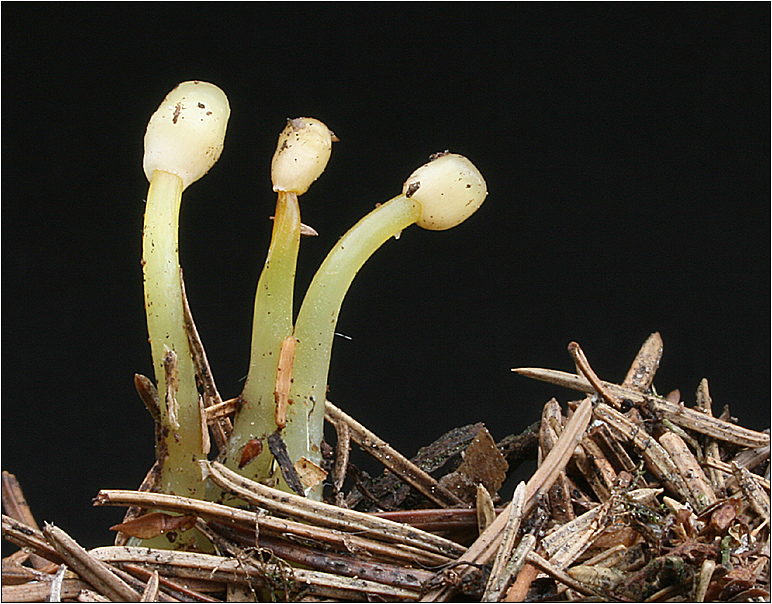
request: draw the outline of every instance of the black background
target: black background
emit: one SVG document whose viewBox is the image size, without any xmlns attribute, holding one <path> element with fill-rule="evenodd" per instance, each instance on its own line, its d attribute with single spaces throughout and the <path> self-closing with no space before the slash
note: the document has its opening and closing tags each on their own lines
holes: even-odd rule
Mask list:
<svg viewBox="0 0 772 604">
<path fill-rule="evenodd" d="M 578 340 L 601 378 L 619 382 L 646 336 L 659 329 L 665 341 L 664 358 L 655 383 L 661 393 L 678 387 L 689 405 L 701 378 L 708 377 L 718 412 L 726 403 L 743 424 L 760 430 L 769 426 L 769 152 L 769 3 L 617 4 L 218 4 L 3 4 L 2 468 L 17 474 L 39 521 L 54 521 L 89 547 L 107 543 L 123 510 L 91 508 L 90 500 L 100 488 L 135 488 L 154 459 L 152 423 L 133 389 L 132 375 L 152 371 L 143 313 L 140 248 L 146 180 L 142 170 L 142 141 L 147 120 L 171 87 L 188 78 L 213 81 L 228 93 L 232 111 L 224 152 L 211 173 L 186 191 L 181 218 L 181 257 L 192 307 L 222 395 L 236 396 L 246 373 L 254 289 L 268 243 L 274 204 L 268 170 L 277 135 L 289 116 L 321 118 L 340 137 L 327 170 L 302 199 L 303 221 L 319 230 L 320 237 L 303 241 L 299 263 L 298 298 L 334 241 L 374 206 L 399 192 L 403 180 L 433 152 L 448 149 L 470 157 L 487 179 L 490 195 L 480 211 L 457 229 L 437 233 L 413 227 L 379 251 L 357 276 L 344 305 L 334 350 L 329 398 L 409 456 L 451 427 L 484 420 L 497 440 L 537 420 L 542 404 L 555 394 L 563 403 L 575 395 L 513 375 L 510 367 L 533 366 L 572 370 L 566 344 Z"/>
</svg>

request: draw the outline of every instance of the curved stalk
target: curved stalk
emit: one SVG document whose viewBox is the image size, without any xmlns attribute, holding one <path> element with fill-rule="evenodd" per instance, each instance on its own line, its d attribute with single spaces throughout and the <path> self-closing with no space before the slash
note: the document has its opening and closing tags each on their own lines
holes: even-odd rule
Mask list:
<svg viewBox="0 0 772 604">
<path fill-rule="evenodd" d="M 294 381 L 291 391 L 285 439 L 290 457 L 294 461 L 304 456 L 317 465 L 321 464 L 320 444 L 322 440 L 324 412 L 328 372 L 334 333 L 343 299 L 356 274 L 369 257 L 384 243 L 418 220 L 421 214 L 421 205 L 405 195 L 400 195 L 378 207 L 362 219 L 342 237 L 321 265 L 308 289 L 298 316 L 294 334 L 297 341 L 294 365 Z"/>
</svg>

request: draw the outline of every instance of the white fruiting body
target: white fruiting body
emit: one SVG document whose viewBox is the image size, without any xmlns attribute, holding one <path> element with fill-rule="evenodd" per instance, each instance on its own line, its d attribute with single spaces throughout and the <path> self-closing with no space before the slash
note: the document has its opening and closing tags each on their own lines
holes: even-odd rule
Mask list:
<svg viewBox="0 0 772 604">
<path fill-rule="evenodd" d="M 159 170 L 175 174 L 183 180 L 183 190 L 207 173 L 218 159 L 222 151 L 230 110 L 227 98 L 221 89 L 210 83 L 199 81 L 188 81 L 180 84 L 168 94 L 150 120 L 145 135 L 145 152 L 143 165 L 146 176 L 151 181 L 154 170 Z"/>
<path fill-rule="evenodd" d="M 478 209 L 487 196 L 487 188 L 484 178 L 472 162 L 462 155 L 447 153 L 435 155 L 431 161 L 417 169 L 403 185 L 403 195 L 419 202 L 422 208 L 420 220 L 415 221 L 417 225 L 430 230 L 446 230 L 461 223 Z"/>
<path fill-rule="evenodd" d="M 280 135 L 271 166 L 271 174 L 274 191 L 294 192 L 298 195 L 303 195 L 324 170 L 330 157 L 334 135 L 323 122 L 312 118 L 296 118 L 288 121 L 287 125 Z"/>
<path fill-rule="evenodd" d="M 229 113 L 228 100 L 220 89 L 204 82 L 185 82 L 170 92 L 150 119 L 145 138 L 144 168 L 150 184 L 146 200 L 143 236 L 143 266 L 146 315 L 155 376 L 161 401 L 160 416 L 159 460 L 163 460 L 157 479 L 157 486 L 162 492 L 193 497 L 203 496 L 205 485 L 201 478 L 197 461 L 207 457 L 206 425 L 202 425 L 196 374 L 186 330 L 178 249 L 179 215 L 184 188 L 205 174 L 216 161 L 222 150 Z M 166 354 L 171 351 L 177 356 L 176 372 L 167 373 Z M 181 547 L 189 539 L 179 539 L 175 544 Z M 164 538 L 158 541 L 168 547 L 169 541 Z"/>
</svg>

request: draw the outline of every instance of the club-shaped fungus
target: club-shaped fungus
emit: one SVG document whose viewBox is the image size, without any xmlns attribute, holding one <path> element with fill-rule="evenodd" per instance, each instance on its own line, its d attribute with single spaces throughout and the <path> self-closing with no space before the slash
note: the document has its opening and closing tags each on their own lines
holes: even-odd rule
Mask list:
<svg viewBox="0 0 772 604">
<path fill-rule="evenodd" d="M 313 118 L 290 119 L 280 135 L 271 165 L 271 177 L 277 199 L 271 243 L 258 283 L 254 306 L 250 364 L 248 376 L 241 397 L 241 407 L 234 421 L 234 428 L 224 457 L 225 463 L 234 469 L 243 463 L 243 448 L 255 439 L 265 439 L 272 433 L 285 427 L 284 416 L 288 402 L 286 388 L 277 388 L 277 375 L 283 372 L 287 383 L 292 371 L 292 358 L 282 364 L 281 358 L 288 359 L 288 352 L 293 344 L 293 298 L 295 274 L 301 227 L 298 199 L 322 173 L 328 162 L 335 137 L 325 124 Z M 266 445 L 261 455 L 253 458 L 240 470 L 244 475 L 257 480 L 265 480 L 269 475 L 272 458 Z M 293 441 L 291 428 L 281 434 L 287 441 Z"/>
<path fill-rule="evenodd" d="M 304 456 L 317 464 L 321 463 L 320 445 L 323 435 L 323 423 L 327 381 L 333 338 L 342 302 L 355 275 L 368 258 L 386 241 L 414 223 L 427 229 L 442 230 L 460 224 L 480 207 L 487 194 L 486 183 L 477 168 L 464 156 L 443 152 L 414 172 L 404 184 L 402 194 L 379 206 L 362 219 L 343 236 L 327 256 L 310 284 L 297 318 L 294 335 L 297 341 L 294 362 L 294 379 L 290 398 L 293 402 L 288 411 L 288 432 L 292 428 L 293 439 L 286 438 L 290 457 L 294 462 Z"/>
<path fill-rule="evenodd" d="M 227 96 L 216 86 L 203 81 L 183 82 L 170 92 L 150 119 L 145 136 L 144 170 L 150 183 L 146 204 L 143 237 L 143 260 L 145 307 L 154 369 L 160 400 L 161 437 L 158 443 L 157 459 L 162 464 L 158 488 L 167 493 L 190 497 L 203 496 L 203 486 L 197 460 L 205 458 L 204 443 L 195 372 L 185 329 L 178 251 L 178 223 L 183 190 L 206 173 L 220 157 L 230 111 Z"/>
</svg>

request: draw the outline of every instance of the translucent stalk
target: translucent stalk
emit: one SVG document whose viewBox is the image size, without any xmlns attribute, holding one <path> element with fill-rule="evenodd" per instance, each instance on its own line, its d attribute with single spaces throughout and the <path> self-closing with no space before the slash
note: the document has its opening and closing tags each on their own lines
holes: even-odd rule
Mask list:
<svg viewBox="0 0 772 604">
<path fill-rule="evenodd" d="M 187 497 L 198 497 L 204 491 L 198 461 L 204 458 L 200 414 L 194 367 L 184 326 L 178 250 L 178 221 L 184 181 L 179 176 L 156 169 L 152 175 L 146 206 L 143 236 L 143 262 L 145 305 L 153 363 L 160 398 L 164 451 L 158 452 L 163 464 L 159 487 L 162 492 Z M 166 402 L 166 381 L 163 358 L 166 350 L 173 350 L 177 355 L 177 367 L 178 381 L 176 422 L 171 418 Z"/>
<path fill-rule="evenodd" d="M 356 274 L 369 257 L 384 243 L 418 220 L 421 214 L 420 204 L 404 195 L 400 195 L 378 207 L 362 219 L 343 236 L 327 256 L 310 285 L 297 318 L 294 336 L 297 340 L 294 367 L 294 380 L 288 414 L 288 421 L 284 436 L 293 463 L 303 456 L 321 466 L 320 445 L 322 441 L 325 400 L 332 343 L 341 305 L 348 289 Z M 310 495 L 318 498 L 321 489 L 315 489 Z"/>
<path fill-rule="evenodd" d="M 281 191 L 278 196 L 271 243 L 262 273 L 258 282 L 254 307 L 250 365 L 247 380 L 241 397 L 243 401 L 242 406 L 236 417 L 224 460 L 225 464 L 232 469 L 238 469 L 243 448 L 251 438 L 263 438 L 276 431 L 274 394 L 279 353 L 282 341 L 293 332 L 293 293 L 300 234 L 300 214 L 297 194 Z M 268 478 L 271 459 L 267 445 L 263 439 L 265 454 L 260 455 L 239 471 L 244 475 L 258 481 Z"/>
</svg>

